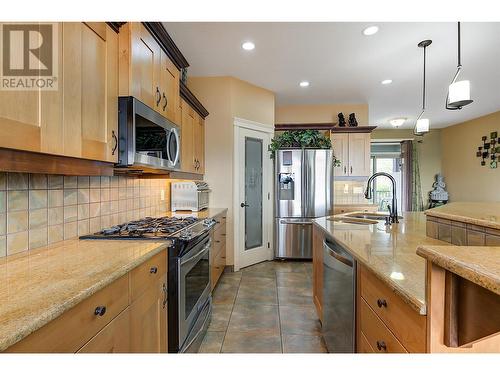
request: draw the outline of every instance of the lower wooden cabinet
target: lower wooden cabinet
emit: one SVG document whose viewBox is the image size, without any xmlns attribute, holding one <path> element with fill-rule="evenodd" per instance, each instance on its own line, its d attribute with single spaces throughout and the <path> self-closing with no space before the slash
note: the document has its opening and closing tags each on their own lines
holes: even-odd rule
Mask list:
<svg viewBox="0 0 500 375">
<path fill-rule="evenodd" d="M 211 284 L 211 290 L 213 290 L 221 276 L 224 271 L 226 264 L 226 218 L 225 213 L 214 218 L 217 223 L 215 227 L 212 236 L 212 247 L 210 253 L 210 262 Z"/>
<path fill-rule="evenodd" d="M 77 353 L 127 353 L 131 352 L 130 343 L 130 308 L 128 307 L 116 317 L 95 336 L 80 349 Z"/>
<path fill-rule="evenodd" d="M 321 322 L 323 319 L 323 313 L 322 309 L 323 301 L 323 246 L 324 236 L 322 232 L 317 228 L 313 226 L 313 301 L 317 311 L 318 316 Z"/>
<path fill-rule="evenodd" d="M 116 353 L 167 353 L 167 291 L 166 252 L 162 251 L 117 280 L 89 297 L 54 320 L 39 329 L 6 350 L 7 352 L 30 353 Z"/>
</svg>

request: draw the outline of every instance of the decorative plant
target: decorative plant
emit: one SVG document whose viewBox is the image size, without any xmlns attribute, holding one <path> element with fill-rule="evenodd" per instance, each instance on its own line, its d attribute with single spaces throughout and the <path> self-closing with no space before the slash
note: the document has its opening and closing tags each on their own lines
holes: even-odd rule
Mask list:
<svg viewBox="0 0 500 375">
<path fill-rule="evenodd" d="M 271 140 L 271 144 L 269 146 L 270 156 L 273 160 L 278 149 L 289 148 L 310 148 L 331 149 L 331 143 L 330 138 L 323 135 L 317 130 L 294 130 L 292 131 L 285 131 L 281 134 Z M 340 160 L 334 158 L 334 165 L 340 165 Z"/>
</svg>

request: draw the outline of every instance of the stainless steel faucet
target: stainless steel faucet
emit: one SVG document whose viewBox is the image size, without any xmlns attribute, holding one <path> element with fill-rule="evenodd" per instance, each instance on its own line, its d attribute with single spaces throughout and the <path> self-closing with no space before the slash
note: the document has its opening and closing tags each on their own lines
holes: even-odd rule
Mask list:
<svg viewBox="0 0 500 375">
<path fill-rule="evenodd" d="M 371 184 L 374 179 L 379 176 L 384 176 L 388 177 L 391 181 L 392 185 L 392 206 L 390 210 L 390 214 L 389 218 L 391 223 L 398 223 L 397 201 L 396 192 L 396 182 L 394 178 L 390 174 L 383 172 L 379 172 L 372 175 L 368 180 L 366 189 L 364 194 L 366 199 L 372 199 L 372 189 Z"/>
</svg>

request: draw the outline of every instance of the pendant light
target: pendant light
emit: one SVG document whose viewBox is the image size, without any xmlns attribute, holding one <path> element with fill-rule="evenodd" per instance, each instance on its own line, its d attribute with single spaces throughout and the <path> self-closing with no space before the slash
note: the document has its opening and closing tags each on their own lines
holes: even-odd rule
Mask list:
<svg viewBox="0 0 500 375">
<path fill-rule="evenodd" d="M 423 48 L 423 62 L 424 60 L 423 69 L 423 95 L 422 110 L 420 114 L 417 118 L 414 129 L 414 134 L 420 136 L 424 135 L 425 133 L 429 132 L 430 125 L 430 121 L 426 118 L 422 118 L 425 111 L 426 95 L 426 49 L 432 42 L 432 40 L 424 40 L 418 44 L 418 47 Z"/>
<path fill-rule="evenodd" d="M 467 80 L 457 81 L 457 80 L 462 68 L 461 61 L 461 35 L 460 22 L 458 22 L 458 59 L 457 70 L 453 79 L 449 86 L 448 93 L 446 100 L 446 109 L 451 110 L 459 110 L 464 106 L 469 104 L 473 102 L 470 98 L 470 82 Z"/>
</svg>

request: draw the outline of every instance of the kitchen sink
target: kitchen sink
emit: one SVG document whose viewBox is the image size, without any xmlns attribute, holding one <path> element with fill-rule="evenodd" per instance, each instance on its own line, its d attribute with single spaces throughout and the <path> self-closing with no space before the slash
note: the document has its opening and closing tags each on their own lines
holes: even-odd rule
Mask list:
<svg viewBox="0 0 500 375">
<path fill-rule="evenodd" d="M 386 220 L 386 218 L 390 215 L 388 214 L 372 213 L 368 212 L 366 213 L 359 213 L 345 214 L 346 217 L 360 219 L 365 219 L 375 221 L 379 221 Z M 398 216 L 399 221 L 400 220 L 404 218 L 401 216 Z"/>
</svg>

